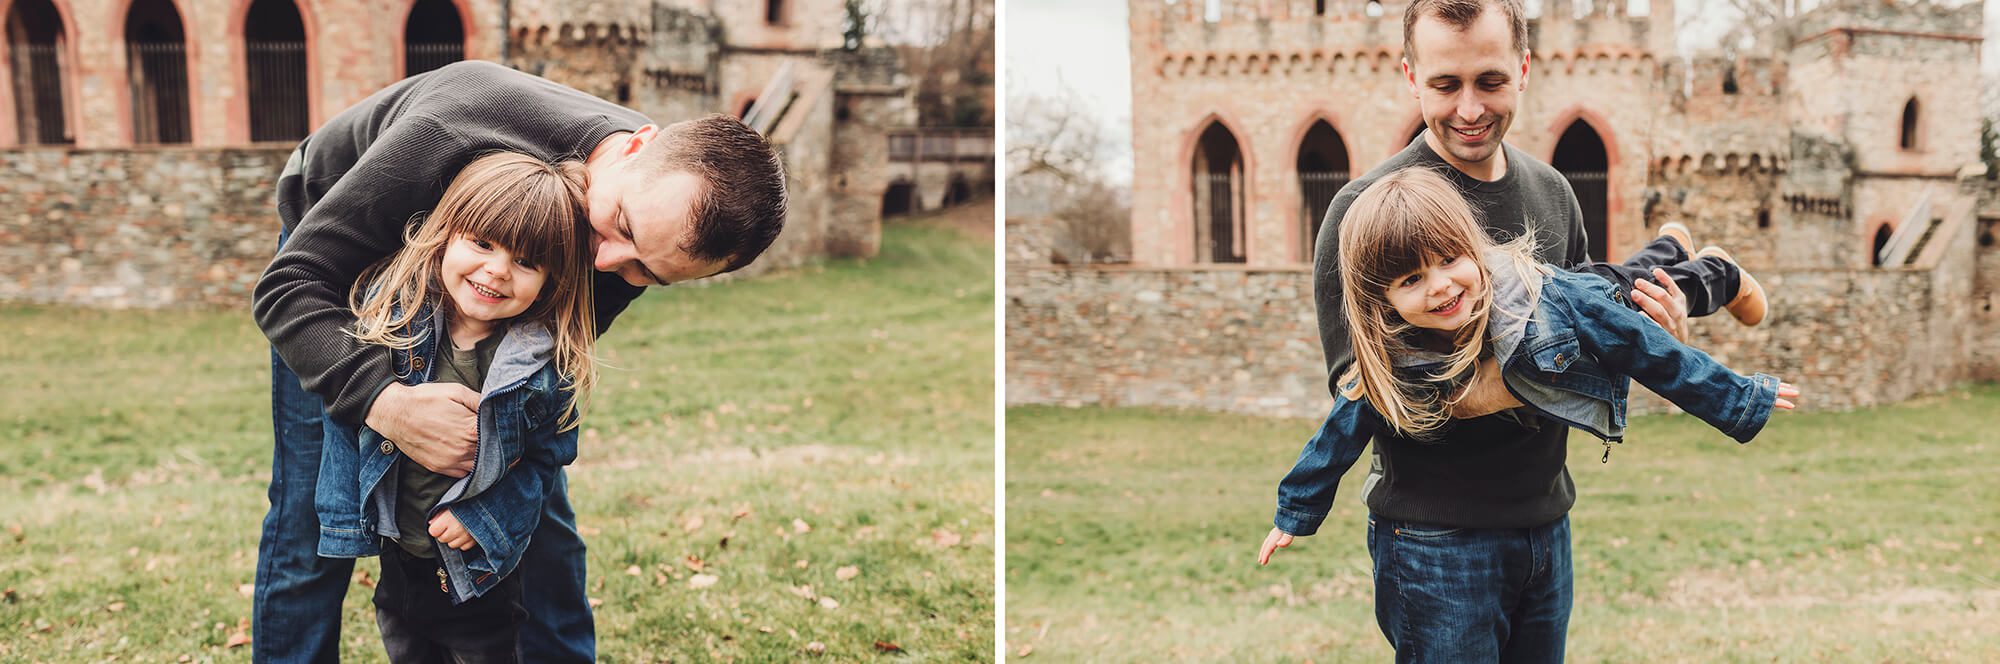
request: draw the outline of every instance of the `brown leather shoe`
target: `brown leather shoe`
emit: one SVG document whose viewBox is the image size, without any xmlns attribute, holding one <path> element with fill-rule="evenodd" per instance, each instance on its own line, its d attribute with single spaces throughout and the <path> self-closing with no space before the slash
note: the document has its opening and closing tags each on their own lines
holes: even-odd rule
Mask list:
<svg viewBox="0 0 2000 664">
<path fill-rule="evenodd" d="M 1690 253 L 1694 251 L 1690 229 L 1679 222 L 1670 222 L 1659 227 L 1658 236 L 1670 238 L 1679 244 L 1684 252 Z"/>
<path fill-rule="evenodd" d="M 1740 277 L 1739 287 L 1735 297 L 1723 307 L 1740 323 L 1747 326 L 1755 326 L 1761 323 L 1768 313 L 1768 300 L 1762 287 L 1747 270 L 1742 269 L 1732 256 L 1720 247 L 1711 245 L 1697 252 L 1697 256 L 1713 255 L 1738 266 Z"/>
</svg>

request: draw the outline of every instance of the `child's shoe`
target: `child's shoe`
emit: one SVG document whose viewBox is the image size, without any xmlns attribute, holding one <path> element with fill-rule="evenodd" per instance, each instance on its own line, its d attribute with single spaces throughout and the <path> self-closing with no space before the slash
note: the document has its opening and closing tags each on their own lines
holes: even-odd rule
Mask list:
<svg viewBox="0 0 2000 664">
<path fill-rule="evenodd" d="M 1669 222 L 1659 227 L 1658 236 L 1670 238 L 1679 244 L 1685 253 L 1693 253 L 1694 249 L 1690 231 L 1687 226 L 1679 222 Z"/>
<path fill-rule="evenodd" d="M 1765 292 L 1751 274 L 1745 270 L 1722 248 L 1713 245 L 1700 249 L 1696 256 L 1714 255 L 1738 267 L 1740 276 L 1739 288 L 1734 298 L 1723 307 L 1742 324 L 1748 326 L 1756 326 L 1764 319 L 1768 311 L 1768 302 Z"/>
</svg>

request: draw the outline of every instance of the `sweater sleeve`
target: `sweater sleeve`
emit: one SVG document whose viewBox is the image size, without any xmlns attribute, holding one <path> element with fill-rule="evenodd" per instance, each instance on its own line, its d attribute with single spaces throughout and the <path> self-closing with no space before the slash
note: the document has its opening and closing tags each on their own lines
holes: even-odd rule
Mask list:
<svg viewBox="0 0 2000 664">
<path fill-rule="evenodd" d="M 1337 392 L 1337 379 L 1352 362 L 1352 349 L 1344 309 L 1339 260 L 1339 226 L 1346 211 L 1367 185 L 1357 180 L 1346 185 L 1329 205 L 1320 227 L 1315 245 L 1313 268 L 1313 299 L 1316 309 L 1317 323 L 1326 365 L 1329 394 Z"/>
<path fill-rule="evenodd" d="M 376 396 L 393 380 L 390 351 L 382 346 L 360 344 L 342 331 L 356 321 L 348 306 L 348 291 L 363 270 L 402 248 L 405 225 L 417 214 L 435 205 L 450 174 L 472 156 L 464 140 L 441 124 L 425 116 L 411 116 L 388 127 L 304 216 L 259 280 L 253 292 L 253 316 L 282 359 L 300 378 L 302 386 L 320 396 L 335 419 L 358 427 L 363 421 Z"/>
</svg>

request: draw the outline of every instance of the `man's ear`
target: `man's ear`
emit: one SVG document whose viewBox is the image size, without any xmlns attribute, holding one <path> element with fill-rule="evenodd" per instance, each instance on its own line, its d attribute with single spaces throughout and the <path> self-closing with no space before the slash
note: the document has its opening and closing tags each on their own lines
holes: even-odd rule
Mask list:
<svg viewBox="0 0 2000 664">
<path fill-rule="evenodd" d="M 1410 62 L 1406 56 L 1401 61 L 1402 72 L 1407 86 L 1412 98 L 1420 98 L 1420 94 L 1414 78 L 1414 73 Z"/>
<path fill-rule="evenodd" d="M 1530 50 L 1524 50 L 1522 59 L 1520 77 L 1519 75 L 1517 90 L 1524 91 L 1528 81 L 1532 54 Z"/>
<path fill-rule="evenodd" d="M 658 126 L 653 124 L 645 124 L 628 136 L 626 144 L 620 152 L 620 156 L 629 156 L 637 152 L 658 136 Z"/>
</svg>

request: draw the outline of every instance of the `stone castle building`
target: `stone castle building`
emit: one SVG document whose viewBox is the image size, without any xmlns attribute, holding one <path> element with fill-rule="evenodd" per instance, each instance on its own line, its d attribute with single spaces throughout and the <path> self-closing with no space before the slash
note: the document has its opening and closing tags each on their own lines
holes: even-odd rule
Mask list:
<svg viewBox="0 0 2000 664">
<path fill-rule="evenodd" d="M 1697 323 L 1695 344 L 1740 370 L 1773 372 L 1803 386 L 1812 407 L 1849 407 L 1903 399 L 1967 380 L 2000 378 L 1995 299 L 2000 290 L 1999 204 L 1980 165 L 1979 68 L 1982 10 L 1875 0 L 1833 0 L 1775 27 L 1760 39 L 1761 50 L 1737 56 L 1676 57 L 1675 4 L 1654 0 L 1647 15 L 1625 15 L 1622 1 L 1584 6 L 1548 0 L 1530 21 L 1531 70 L 1506 141 L 1563 171 L 1583 204 L 1593 257 L 1620 260 L 1651 239 L 1663 222 L 1685 221 L 1701 243 L 1725 245 L 1771 291 L 1775 313 L 1761 328 L 1742 328 L 1724 318 Z M 1008 393 L 1010 402 L 1184 406 L 1309 417 L 1323 414 L 1328 399 L 1311 295 L 1311 250 L 1323 210 L 1341 185 L 1403 148 L 1423 126 L 1400 69 L 1402 4 L 1341 0 L 1130 1 L 1134 161 L 1131 265 L 1071 268 L 1032 259 L 1008 265 Z"/>
<path fill-rule="evenodd" d="M 788 169 L 793 204 L 784 235 L 755 268 L 784 267 L 820 255 L 870 255 L 877 249 L 882 213 L 936 206 L 991 178 L 991 132 L 919 130 L 908 77 L 894 48 L 848 36 L 842 0 L 387 0 L 0 0 L 6 30 L 0 53 L 0 238 L 0 299 L 112 306 L 242 305 L 271 253 L 277 227 L 270 189 L 295 142 L 339 111 L 406 76 L 464 59 L 492 59 L 630 107 L 663 124 L 709 113 L 741 114 L 779 147 Z M 753 113 L 753 101 L 774 96 Z"/>
</svg>

